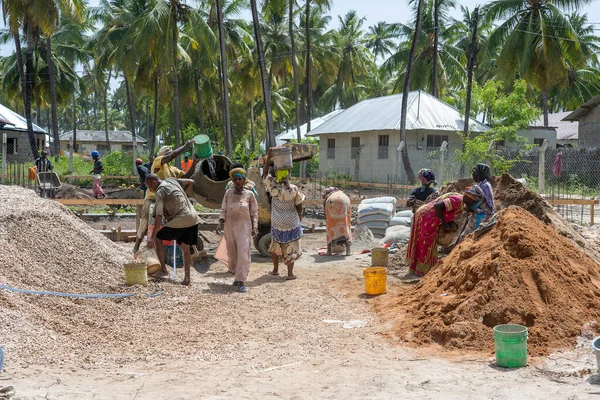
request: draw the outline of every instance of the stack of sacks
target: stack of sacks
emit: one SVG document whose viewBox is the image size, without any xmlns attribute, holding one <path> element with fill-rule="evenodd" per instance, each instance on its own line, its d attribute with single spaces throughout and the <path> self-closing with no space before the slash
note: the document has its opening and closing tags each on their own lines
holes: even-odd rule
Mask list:
<svg viewBox="0 0 600 400">
<path fill-rule="evenodd" d="M 399 225 L 406 226 L 410 227 L 412 222 L 413 214 L 411 210 L 405 210 L 397 213 L 394 216 L 390 221 L 390 226 L 397 226 Z"/>
<path fill-rule="evenodd" d="M 357 225 L 360 227 L 365 227 L 369 229 L 376 238 L 384 238 L 386 230 L 389 226 L 389 223 L 394 211 L 396 203 L 396 198 L 392 197 L 381 197 L 379 198 L 367 199 L 362 201 L 358 208 L 357 217 Z"/>
</svg>

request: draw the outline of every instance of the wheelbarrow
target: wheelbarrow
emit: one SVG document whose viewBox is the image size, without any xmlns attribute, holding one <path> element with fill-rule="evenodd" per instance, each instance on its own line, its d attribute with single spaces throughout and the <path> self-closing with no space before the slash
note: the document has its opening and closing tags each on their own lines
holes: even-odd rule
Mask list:
<svg viewBox="0 0 600 400">
<path fill-rule="evenodd" d="M 62 186 L 59 176 L 54 172 L 38 172 L 36 175 L 37 184 L 40 189 L 40 197 L 45 198 L 49 198 L 54 199 L 56 196 L 56 190 Z"/>
</svg>

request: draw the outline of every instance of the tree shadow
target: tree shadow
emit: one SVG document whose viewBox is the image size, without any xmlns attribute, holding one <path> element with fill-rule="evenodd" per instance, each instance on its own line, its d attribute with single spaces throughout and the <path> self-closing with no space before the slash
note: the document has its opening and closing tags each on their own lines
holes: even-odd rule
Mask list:
<svg viewBox="0 0 600 400">
<path fill-rule="evenodd" d="M 312 257 L 314 261 L 314 263 L 320 264 L 327 263 L 334 261 L 342 261 L 353 256 L 347 256 L 344 254 L 328 256 L 327 255 L 323 256 L 322 256 L 318 254 L 311 254 L 310 257 Z"/>
</svg>

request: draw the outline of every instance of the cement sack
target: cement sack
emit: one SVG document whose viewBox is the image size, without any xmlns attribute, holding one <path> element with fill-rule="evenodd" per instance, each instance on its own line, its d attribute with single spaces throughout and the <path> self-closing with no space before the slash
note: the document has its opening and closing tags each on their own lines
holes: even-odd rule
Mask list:
<svg viewBox="0 0 600 400">
<path fill-rule="evenodd" d="M 413 214 L 412 210 L 402 210 L 404 211 L 400 211 L 395 214 L 394 217 L 412 217 L 413 215 Z"/>
<path fill-rule="evenodd" d="M 389 221 L 390 226 L 400 226 L 398 225 L 410 227 L 412 222 L 412 217 L 394 217 Z"/>
<path fill-rule="evenodd" d="M 394 205 L 396 204 L 397 200 L 395 197 L 387 196 L 386 197 L 382 197 L 367 199 L 362 200 L 360 204 L 366 204 L 385 203 L 390 203 Z"/>
<path fill-rule="evenodd" d="M 398 226 L 394 226 L 387 229 L 384 237 L 381 241 L 382 244 L 388 244 L 399 243 L 403 244 L 408 243 L 410 236 L 411 229 L 409 227 L 400 225 Z"/>
<path fill-rule="evenodd" d="M 358 218 L 370 215 L 384 215 L 389 217 L 390 219 L 394 211 L 395 205 L 391 203 L 381 203 L 363 204 L 361 203 L 358 208 L 357 214 Z"/>
<path fill-rule="evenodd" d="M 389 215 L 377 214 L 372 214 L 370 215 L 362 216 L 358 216 L 357 219 L 357 223 L 359 224 L 371 222 L 384 222 L 388 225 L 390 221 L 390 217 Z"/>
<path fill-rule="evenodd" d="M 362 226 L 366 227 L 371 230 L 376 229 L 383 230 L 385 233 L 385 231 L 389 226 L 388 222 L 384 221 L 372 221 L 368 222 L 360 223 L 358 225 L 362 227 Z"/>
</svg>

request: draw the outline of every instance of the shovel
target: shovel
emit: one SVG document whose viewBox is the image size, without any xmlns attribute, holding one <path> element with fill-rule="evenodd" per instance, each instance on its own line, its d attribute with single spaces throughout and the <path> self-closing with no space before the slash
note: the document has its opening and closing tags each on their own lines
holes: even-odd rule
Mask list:
<svg viewBox="0 0 600 400">
<path fill-rule="evenodd" d="M 191 258 L 192 264 L 195 270 L 200 273 L 207 273 L 210 268 L 210 261 L 208 255 L 206 251 L 198 251 L 196 246 L 192 244 L 191 248 L 192 252 Z"/>
</svg>

